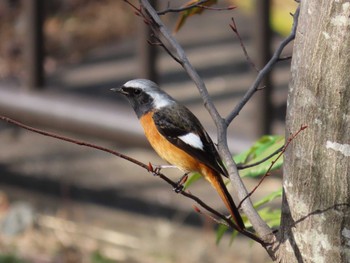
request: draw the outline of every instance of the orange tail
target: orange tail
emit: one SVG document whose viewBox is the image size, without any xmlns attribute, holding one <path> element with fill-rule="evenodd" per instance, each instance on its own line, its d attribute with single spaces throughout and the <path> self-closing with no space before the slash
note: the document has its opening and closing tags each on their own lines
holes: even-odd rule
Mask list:
<svg viewBox="0 0 350 263">
<path fill-rule="evenodd" d="M 221 176 L 211 169 L 207 167 L 201 171 L 203 175 L 211 184 L 216 190 L 226 206 L 230 213 L 233 219 L 237 226 L 241 229 L 245 229 L 245 226 L 242 219 L 240 214 L 234 202 L 225 185 Z"/>
</svg>

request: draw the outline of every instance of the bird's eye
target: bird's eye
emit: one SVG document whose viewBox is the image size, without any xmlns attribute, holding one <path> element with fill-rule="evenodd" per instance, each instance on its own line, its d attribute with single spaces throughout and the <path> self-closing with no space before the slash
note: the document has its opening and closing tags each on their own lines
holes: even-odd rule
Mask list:
<svg viewBox="0 0 350 263">
<path fill-rule="evenodd" d="M 134 89 L 133 92 L 134 95 L 138 95 L 141 94 L 141 89 Z"/>
</svg>

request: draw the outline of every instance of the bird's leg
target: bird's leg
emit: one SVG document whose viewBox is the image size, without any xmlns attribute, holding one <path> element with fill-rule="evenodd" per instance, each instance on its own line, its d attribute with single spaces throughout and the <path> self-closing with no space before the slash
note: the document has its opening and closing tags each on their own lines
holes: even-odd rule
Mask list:
<svg viewBox="0 0 350 263">
<path fill-rule="evenodd" d="M 157 173 L 160 173 L 161 169 L 178 168 L 176 166 L 172 165 L 153 165 L 155 166 L 155 170 L 153 170 Z"/>
<path fill-rule="evenodd" d="M 176 183 L 176 185 L 173 190 L 177 193 L 180 193 L 183 189 L 184 188 L 183 184 L 187 181 L 189 172 L 186 173 L 182 176 L 181 177 Z"/>
<path fill-rule="evenodd" d="M 166 168 L 166 169 L 171 168 L 179 168 L 173 165 L 154 165 L 149 162 L 148 167 L 149 165 L 149 171 L 153 173 L 154 176 L 156 176 L 160 173 L 161 169 Z M 188 172 L 181 176 L 180 178 L 175 184 L 174 188 L 173 189 L 176 193 L 180 193 L 183 189 L 184 187 L 183 185 L 187 180 L 189 172 Z"/>
<path fill-rule="evenodd" d="M 161 169 L 176 168 L 177 168 L 176 166 L 172 165 L 154 165 L 150 163 L 149 164 L 150 169 L 149 170 L 155 175 L 159 174 L 161 170 Z"/>
</svg>

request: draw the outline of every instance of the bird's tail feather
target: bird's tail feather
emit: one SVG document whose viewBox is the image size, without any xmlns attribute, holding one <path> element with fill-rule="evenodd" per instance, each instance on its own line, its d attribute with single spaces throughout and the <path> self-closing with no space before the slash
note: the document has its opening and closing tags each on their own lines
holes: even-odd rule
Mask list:
<svg viewBox="0 0 350 263">
<path fill-rule="evenodd" d="M 244 224 L 241 216 L 234 202 L 225 185 L 221 176 L 211 169 L 205 169 L 205 171 L 202 171 L 205 178 L 208 180 L 218 193 L 225 205 L 229 211 L 233 219 L 237 226 L 241 229 L 245 229 L 245 225 Z"/>
</svg>

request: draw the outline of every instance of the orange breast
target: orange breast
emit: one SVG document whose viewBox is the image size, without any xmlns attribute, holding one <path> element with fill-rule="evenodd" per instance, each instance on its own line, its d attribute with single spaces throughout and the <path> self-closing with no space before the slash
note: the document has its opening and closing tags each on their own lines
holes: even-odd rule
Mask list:
<svg viewBox="0 0 350 263">
<path fill-rule="evenodd" d="M 143 127 L 145 134 L 151 145 L 161 158 L 172 164 L 176 166 L 180 169 L 186 172 L 198 172 L 202 174 L 211 184 L 216 190 L 229 210 L 232 216 L 239 227 L 244 228 L 244 225 L 237 209 L 231 197 L 227 191 L 220 175 L 212 169 L 200 162 L 195 159 L 184 151 L 179 148 L 171 143 L 159 133 L 156 127 L 152 118 L 153 113 L 151 112 L 141 117 L 140 120 L 141 124 Z"/>
<path fill-rule="evenodd" d="M 152 118 L 153 114 L 151 111 L 140 118 L 140 121 L 143 128 L 146 136 L 154 150 L 156 151 L 158 155 L 169 163 L 176 166 L 180 169 L 186 172 L 200 172 L 201 164 L 197 161 L 191 156 L 184 151 L 179 148 L 171 143 L 162 135 L 158 131 L 156 127 Z"/>
</svg>

